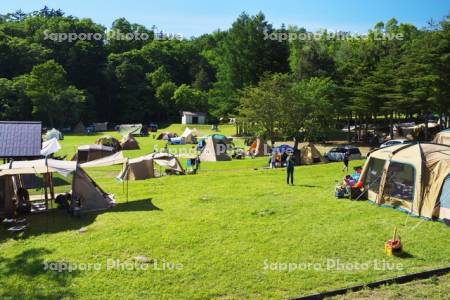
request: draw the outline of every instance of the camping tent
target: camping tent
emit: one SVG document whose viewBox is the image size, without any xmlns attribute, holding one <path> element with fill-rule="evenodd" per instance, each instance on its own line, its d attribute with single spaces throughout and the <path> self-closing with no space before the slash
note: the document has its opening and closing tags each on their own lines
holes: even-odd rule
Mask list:
<svg viewBox="0 0 450 300">
<path fill-rule="evenodd" d="M 113 148 L 114 151 L 118 151 L 121 150 L 121 143 L 115 138 L 111 136 L 104 136 L 102 137 L 101 137 L 96 140 L 96 144 L 99 145 L 107 146 Z"/>
<path fill-rule="evenodd" d="M 184 143 L 189 144 L 194 144 L 196 143 L 196 139 L 199 134 L 196 128 L 192 129 L 188 128 L 187 126 L 181 137 L 184 141 Z"/>
<path fill-rule="evenodd" d="M 72 184 L 72 197 L 76 197 L 80 202 L 80 211 L 87 212 L 110 208 L 114 204 L 114 200 L 104 192 L 97 185 L 81 168 L 77 167 L 77 163 L 72 161 L 65 161 L 50 159 L 38 159 L 40 160 L 22 161 L 14 161 L 6 164 L 0 165 L 0 217 L 10 212 L 13 206 L 12 199 L 17 197 L 15 194 L 21 183 L 20 176 L 27 174 L 44 174 L 57 172 L 65 176 L 74 173 Z"/>
<path fill-rule="evenodd" d="M 57 139 L 56 138 L 52 138 L 52 139 L 46 141 L 42 143 L 42 148 L 40 153 L 42 156 L 46 156 L 46 157 L 54 153 L 58 152 L 61 148 L 61 147 Z"/>
<path fill-rule="evenodd" d="M 426 144 L 406 144 L 393 146 L 377 150 L 371 153 L 369 158 L 366 162 L 361 177 L 361 181 L 368 193 L 368 199 L 379 204 L 383 204 L 401 208 L 414 215 L 432 218 L 450 219 L 450 165 L 450 146 L 431 144 Z"/>
<path fill-rule="evenodd" d="M 72 132 L 76 134 L 84 134 L 86 131 L 86 129 L 83 123 L 83 121 L 82 123 L 81 121 L 77 123 L 73 129 Z"/>
<path fill-rule="evenodd" d="M 250 153 L 254 156 L 263 156 L 268 155 L 271 151 L 270 147 L 267 144 L 264 139 L 258 137 L 254 140 L 249 149 L 249 153 Z"/>
<path fill-rule="evenodd" d="M 125 158 L 122 152 L 119 152 L 112 155 L 93 161 L 81 164 L 81 168 L 99 167 L 123 164 L 122 172 L 116 177 L 122 180 L 142 180 L 157 177 L 154 163 L 173 173 L 180 174 L 184 174 L 185 172 L 177 158 L 173 154 L 165 153 L 152 153 L 148 155 L 132 159 Z"/>
<path fill-rule="evenodd" d="M 170 140 L 170 138 L 177 137 L 177 134 L 175 133 L 164 132 L 158 135 L 157 140 Z"/>
<path fill-rule="evenodd" d="M 213 137 L 214 136 L 208 136 L 205 141 L 205 145 L 202 150 L 199 157 L 201 161 L 227 161 L 231 160 L 231 157 L 226 153 L 227 147 L 226 140 L 218 140 Z"/>
<path fill-rule="evenodd" d="M 56 129 L 55 128 L 51 128 L 53 129 L 47 131 L 46 134 L 46 139 L 47 141 L 52 139 L 55 138 L 58 140 L 63 140 L 64 138 L 62 133 Z"/>
<path fill-rule="evenodd" d="M 137 141 L 133 136 L 134 135 L 130 134 L 129 135 L 123 138 L 120 144 L 121 149 L 124 150 L 135 150 L 140 149 L 139 145 Z"/>
<path fill-rule="evenodd" d="M 72 159 L 72 161 L 77 161 L 78 163 L 82 163 L 94 160 L 108 156 L 114 153 L 114 148 L 106 146 L 100 145 L 82 145 L 84 146 L 79 146 L 77 152 Z"/>
<path fill-rule="evenodd" d="M 300 151 L 300 160 L 302 165 L 307 165 L 317 163 L 325 162 L 325 160 L 321 154 L 314 145 L 315 144 L 308 142 L 310 143 L 303 143 L 299 144 L 298 148 Z"/>
<path fill-rule="evenodd" d="M 437 133 L 433 140 L 433 143 L 448 145 L 450 145 L 450 129 L 447 129 L 442 131 L 438 133 Z"/>
<path fill-rule="evenodd" d="M 185 172 L 177 158 L 173 154 L 165 153 L 153 153 L 148 155 L 129 160 L 125 163 L 122 171 L 117 178 L 121 180 L 142 180 L 157 177 L 154 166 L 154 163 L 174 173 L 179 174 L 184 174 Z"/>
<path fill-rule="evenodd" d="M 124 137 L 128 136 L 129 135 L 138 135 L 140 134 L 143 127 L 143 125 L 141 124 L 123 124 L 119 126 L 119 133 Z"/>
</svg>

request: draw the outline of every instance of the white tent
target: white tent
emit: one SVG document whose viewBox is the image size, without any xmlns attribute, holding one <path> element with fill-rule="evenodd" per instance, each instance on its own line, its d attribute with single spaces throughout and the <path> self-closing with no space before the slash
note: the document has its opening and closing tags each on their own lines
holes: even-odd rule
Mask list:
<svg viewBox="0 0 450 300">
<path fill-rule="evenodd" d="M 56 138 L 53 138 L 49 140 L 42 143 L 42 148 L 40 153 L 42 156 L 46 156 L 46 157 L 54 153 L 58 152 L 61 148 L 61 146 Z"/>
<path fill-rule="evenodd" d="M 42 174 L 46 173 L 55 172 L 62 174 L 64 176 L 68 176 L 72 172 L 76 170 L 77 164 L 75 161 L 70 161 L 50 159 L 37 159 L 39 160 L 21 161 L 13 161 L 6 164 L 0 165 L 0 176 L 8 175 L 31 174 Z"/>
<path fill-rule="evenodd" d="M 182 135 L 181 136 L 184 140 L 184 142 L 189 144 L 197 142 L 196 141 L 196 139 L 199 134 L 198 130 L 194 128 L 194 129 L 191 130 L 190 128 L 186 127 L 186 128 Z"/>
</svg>

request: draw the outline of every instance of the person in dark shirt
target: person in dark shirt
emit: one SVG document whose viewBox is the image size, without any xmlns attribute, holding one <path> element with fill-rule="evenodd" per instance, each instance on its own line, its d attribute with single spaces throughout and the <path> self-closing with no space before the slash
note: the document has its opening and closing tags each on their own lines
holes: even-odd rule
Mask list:
<svg viewBox="0 0 450 300">
<path fill-rule="evenodd" d="M 344 155 L 344 159 L 343 160 L 344 166 L 342 170 L 348 173 L 349 168 L 349 164 L 350 152 L 348 151 L 346 151 Z"/>
<path fill-rule="evenodd" d="M 294 163 L 295 165 L 294 159 L 292 153 L 289 153 L 286 158 L 287 179 L 287 184 L 295 185 L 294 184 Z"/>
</svg>

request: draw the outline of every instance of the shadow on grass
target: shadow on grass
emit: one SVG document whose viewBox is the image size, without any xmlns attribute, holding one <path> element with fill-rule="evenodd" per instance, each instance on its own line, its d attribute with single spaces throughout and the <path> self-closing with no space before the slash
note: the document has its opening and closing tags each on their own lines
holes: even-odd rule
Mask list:
<svg viewBox="0 0 450 300">
<path fill-rule="evenodd" d="M 68 272 L 59 272 L 45 269 L 45 261 L 43 257 L 51 253 L 51 251 L 45 248 L 34 248 L 24 251 L 11 258 L 0 255 L 0 298 L 5 299 L 22 299 L 26 298 L 35 299 L 53 299 L 70 298 L 74 297 L 73 293 L 67 290 L 67 286 L 70 286 L 70 281 L 80 273 L 76 271 Z M 20 277 L 20 282 L 25 282 L 34 288 L 28 290 L 26 294 L 22 285 L 16 280 Z"/>
<path fill-rule="evenodd" d="M 403 251 L 395 255 L 396 257 L 406 259 L 410 258 L 414 258 L 414 255 L 411 254 L 405 251 Z"/>
<path fill-rule="evenodd" d="M 126 203 L 119 203 L 114 207 L 108 210 L 92 213 L 85 213 L 78 217 L 74 217 L 68 214 L 65 210 L 53 209 L 46 212 L 26 216 L 28 227 L 24 232 L 18 233 L 10 233 L 4 228 L 0 228 L 0 242 L 9 238 L 20 240 L 43 234 L 48 234 L 78 230 L 91 224 L 95 221 L 98 215 L 106 213 L 131 212 L 158 211 L 162 211 L 161 209 L 153 204 L 151 198 L 147 198 Z"/>
</svg>

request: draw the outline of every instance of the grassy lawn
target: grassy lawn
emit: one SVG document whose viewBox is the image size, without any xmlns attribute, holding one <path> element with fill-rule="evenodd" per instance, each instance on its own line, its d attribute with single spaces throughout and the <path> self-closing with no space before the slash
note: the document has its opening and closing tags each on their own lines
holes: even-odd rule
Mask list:
<svg viewBox="0 0 450 300">
<path fill-rule="evenodd" d="M 450 230 L 442 223 L 425 221 L 388 208 L 380 208 L 363 201 L 335 200 L 334 195 L 334 182 L 342 177 L 340 163 L 296 167 L 296 186 L 286 186 L 284 170 L 263 169 L 267 164 L 267 158 L 202 164 L 199 175 L 174 176 L 129 183 L 129 203 L 125 202 L 124 186 L 113 178 L 120 172 L 120 166 L 87 170 L 105 191 L 115 194 L 118 206 L 102 213 L 73 218 L 58 210 L 29 217 L 30 229 L 20 236 L 13 237 L 2 228 L 0 232 L 0 299 L 49 298 L 118 299 L 279 299 L 314 293 L 449 265 L 450 249 Z M 383 251 L 384 241 L 391 237 L 394 226 L 398 227 L 406 252 L 403 257 L 387 257 Z M 77 145 L 93 143 L 97 136 L 66 136 L 61 154 L 72 156 Z M 151 152 L 154 146 L 164 146 L 165 142 L 157 141 L 150 137 L 138 138 L 142 149 L 124 153 L 131 158 Z M 44 269 L 45 262 L 64 262 L 87 269 L 59 272 Z M 127 270 L 119 266 L 108 269 L 108 259 L 140 266 Z M 285 263 L 295 264 L 296 270 L 281 270 Z M 178 134 L 183 128 L 174 125 Z M 353 165 L 361 165 L 362 161 L 353 161 Z"/>
</svg>

